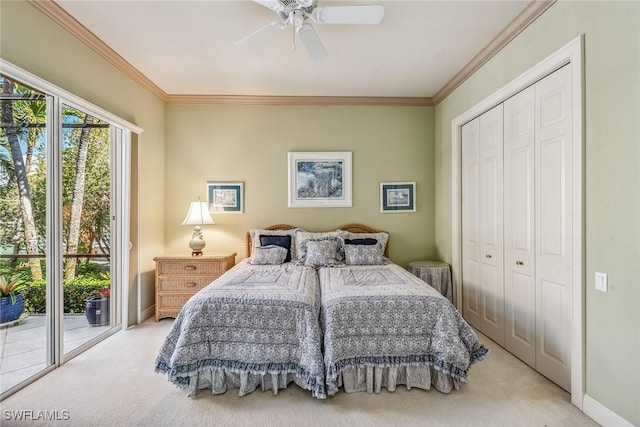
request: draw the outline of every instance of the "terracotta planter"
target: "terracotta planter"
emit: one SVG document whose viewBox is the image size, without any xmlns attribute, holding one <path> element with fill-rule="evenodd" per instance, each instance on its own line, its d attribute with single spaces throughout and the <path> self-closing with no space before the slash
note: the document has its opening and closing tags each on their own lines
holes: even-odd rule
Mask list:
<svg viewBox="0 0 640 427">
<path fill-rule="evenodd" d="M 110 303 L 109 298 L 103 298 L 101 299 L 87 299 L 86 302 L 86 312 L 85 310 L 86 317 L 90 325 L 95 326 L 101 326 L 108 325 L 110 321 Z"/>
</svg>

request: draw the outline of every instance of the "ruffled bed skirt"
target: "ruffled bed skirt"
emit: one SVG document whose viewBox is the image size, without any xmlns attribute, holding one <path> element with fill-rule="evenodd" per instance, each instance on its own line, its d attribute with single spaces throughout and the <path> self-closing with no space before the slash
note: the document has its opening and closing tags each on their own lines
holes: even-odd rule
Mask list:
<svg viewBox="0 0 640 427">
<path fill-rule="evenodd" d="M 214 367 L 200 367 L 197 371 L 186 374 L 181 374 L 179 378 L 168 378 L 181 388 L 185 388 L 189 397 L 195 396 L 198 390 L 211 389 L 213 394 L 222 394 L 231 389 L 239 389 L 239 395 L 244 396 L 259 388 L 263 391 L 270 390 L 277 396 L 279 389 L 286 389 L 289 384 L 293 382 L 303 389 L 311 389 L 313 396 L 320 399 L 326 398 L 323 383 L 319 386 L 310 383 L 296 372 L 260 373 L 232 370 L 228 368 Z"/>
<path fill-rule="evenodd" d="M 393 392 L 397 385 L 406 385 L 407 389 L 418 388 L 430 390 L 431 386 L 443 393 L 448 393 L 453 389 L 458 390 L 460 386 L 460 380 L 453 378 L 450 374 L 439 371 L 428 365 L 406 365 L 394 367 L 383 367 L 367 365 L 343 367 L 337 378 L 337 386 L 342 387 L 347 393 L 356 392 L 380 393 L 382 386 Z M 330 389 L 328 394 L 332 394 Z"/>
</svg>

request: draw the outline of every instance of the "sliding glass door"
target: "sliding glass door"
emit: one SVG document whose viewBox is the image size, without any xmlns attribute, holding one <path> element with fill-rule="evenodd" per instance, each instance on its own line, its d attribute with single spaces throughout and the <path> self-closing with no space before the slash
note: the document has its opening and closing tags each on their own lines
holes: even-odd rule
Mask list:
<svg viewBox="0 0 640 427">
<path fill-rule="evenodd" d="M 0 74 L 2 118 L 0 133 L 0 303 L 0 396 L 5 397 L 25 382 L 63 363 L 120 328 L 123 318 L 123 278 L 127 277 L 128 209 L 126 191 L 128 179 L 128 133 L 77 103 L 32 88 L 12 77 Z"/>
<path fill-rule="evenodd" d="M 121 322 L 116 311 L 111 309 L 112 302 L 116 300 L 117 287 L 111 287 L 111 150 L 112 141 L 109 124 L 82 110 L 63 103 L 61 107 L 62 129 L 61 147 L 62 163 L 62 184 L 61 188 L 62 202 L 63 277 L 64 325 L 64 353 L 68 354 Z"/>
<path fill-rule="evenodd" d="M 53 365 L 50 336 L 52 322 L 50 297 L 47 287 L 47 275 L 50 270 L 45 253 L 48 221 L 46 213 L 47 171 L 48 167 L 47 148 L 51 126 L 51 99 L 45 94 L 0 75 L 2 85 L 1 106 L 2 126 L 0 130 L 0 348 L 0 386 L 3 393 L 31 376 Z"/>
</svg>

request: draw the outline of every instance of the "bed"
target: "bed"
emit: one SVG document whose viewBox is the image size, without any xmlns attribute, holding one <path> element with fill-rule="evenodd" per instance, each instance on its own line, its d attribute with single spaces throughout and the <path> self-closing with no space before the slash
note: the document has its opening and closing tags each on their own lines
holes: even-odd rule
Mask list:
<svg viewBox="0 0 640 427">
<path fill-rule="evenodd" d="M 387 234 L 361 226 L 356 229 L 346 227 L 341 235 L 345 242 L 361 242 L 351 247 L 344 245 L 345 263 L 318 267 L 321 292 L 321 321 L 324 337 L 324 357 L 327 395 L 334 395 L 341 387 L 347 392 L 367 391 L 380 393 L 382 386 L 393 392 L 398 384 L 425 389 L 434 388 L 446 394 L 467 381 L 470 366 L 486 357 L 488 351 L 478 340 L 474 332 L 448 300 L 425 282 L 388 260 Z M 348 256 L 351 250 L 362 251 L 364 256 Z M 367 253 L 377 252 L 375 257 L 366 257 Z"/>
<path fill-rule="evenodd" d="M 257 389 L 272 390 L 275 394 L 292 382 L 303 388 L 311 391 L 312 396 L 321 399 L 326 398 L 319 321 L 319 288 L 316 269 L 291 262 L 252 264 L 250 256 L 256 245 L 247 244 L 247 258 L 191 298 L 178 315 L 158 354 L 155 364 L 156 372 L 166 374 L 169 380 L 192 396 L 202 389 L 211 389 L 214 394 L 224 393 L 229 389 L 239 389 L 239 395 L 245 395 Z M 271 236 L 275 239 L 291 234 L 294 230 L 281 230 L 286 226 L 273 226 L 261 231 L 256 229 L 256 237 Z"/>
<path fill-rule="evenodd" d="M 336 394 L 341 387 L 347 392 L 365 391 L 378 393 L 383 386 L 392 392 L 398 384 L 425 389 L 435 388 L 446 394 L 466 382 L 470 366 L 485 357 L 488 351 L 449 301 L 423 281 L 389 260 L 388 234 L 360 224 L 349 224 L 327 232 L 309 232 L 283 223 L 247 233 L 246 246 L 247 258 L 190 299 L 177 317 L 157 357 L 156 371 L 167 375 L 169 380 L 192 396 L 200 389 L 211 389 L 215 395 L 237 387 L 241 396 L 258 389 L 278 391 L 293 382 L 320 399 Z"/>
</svg>

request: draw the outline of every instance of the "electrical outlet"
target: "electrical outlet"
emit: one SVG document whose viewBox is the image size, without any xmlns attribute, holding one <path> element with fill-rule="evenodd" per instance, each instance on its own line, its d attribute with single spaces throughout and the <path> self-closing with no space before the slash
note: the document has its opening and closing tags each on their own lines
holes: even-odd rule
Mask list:
<svg viewBox="0 0 640 427">
<path fill-rule="evenodd" d="M 607 292 L 608 288 L 607 283 L 607 275 L 606 273 L 596 272 L 595 275 L 595 289 L 603 292 Z"/>
</svg>

